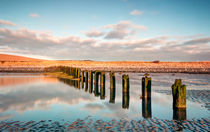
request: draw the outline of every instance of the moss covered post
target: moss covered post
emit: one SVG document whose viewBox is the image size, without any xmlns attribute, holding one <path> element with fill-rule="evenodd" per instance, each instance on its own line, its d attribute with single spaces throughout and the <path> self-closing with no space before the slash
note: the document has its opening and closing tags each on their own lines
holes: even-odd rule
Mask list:
<svg viewBox="0 0 210 132">
<path fill-rule="evenodd" d="M 147 77 L 150 75 L 146 73 L 146 75 L 145 73 L 143 78 L 142 76 L 142 96 L 143 98 L 147 98 L 147 97 L 151 98 L 151 77 Z"/>
<path fill-rule="evenodd" d="M 109 102 L 111 103 L 115 103 L 115 74 L 116 73 L 112 72 L 110 74 L 110 98 Z"/>
<path fill-rule="evenodd" d="M 101 72 L 100 77 L 100 99 L 104 100 L 105 98 L 105 72 Z"/>
<path fill-rule="evenodd" d="M 99 96 L 98 85 L 99 78 L 100 72 L 99 71 L 95 71 L 94 80 L 94 92 L 95 96 Z"/>
<path fill-rule="evenodd" d="M 85 91 L 88 91 L 88 71 L 85 71 Z"/>
<path fill-rule="evenodd" d="M 173 104 L 173 108 L 186 108 L 186 85 L 182 85 L 182 80 L 180 79 L 176 79 L 174 85 L 173 83 L 172 88 Z"/>
<path fill-rule="evenodd" d="M 92 93 L 93 89 L 93 72 L 91 71 L 89 71 L 89 93 Z"/>
<path fill-rule="evenodd" d="M 81 71 L 81 78 L 82 88 L 84 88 L 84 71 Z"/>
<path fill-rule="evenodd" d="M 77 70 L 77 78 L 81 79 L 80 78 L 81 69 L 79 67 Z"/>
<path fill-rule="evenodd" d="M 129 76 L 127 75 L 122 75 L 122 88 L 123 86 L 122 95 L 123 93 L 122 102 L 122 108 L 127 109 L 129 108 L 129 98 L 130 100 L 129 91 L 129 86 L 130 88 L 129 83 Z"/>
</svg>

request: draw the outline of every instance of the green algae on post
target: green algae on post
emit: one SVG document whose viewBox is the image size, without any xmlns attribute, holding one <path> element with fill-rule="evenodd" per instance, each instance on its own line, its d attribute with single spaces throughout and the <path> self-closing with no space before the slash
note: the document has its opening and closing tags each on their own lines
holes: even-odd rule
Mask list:
<svg viewBox="0 0 210 132">
<path fill-rule="evenodd" d="M 130 100 L 129 91 L 129 86 L 130 88 L 129 81 L 129 76 L 124 74 L 123 76 L 122 74 L 122 88 L 123 86 L 122 95 L 123 93 L 122 100 L 122 108 L 127 109 L 129 108 L 129 98 Z"/>
<path fill-rule="evenodd" d="M 172 88 L 173 104 L 173 108 L 186 108 L 186 85 L 182 85 L 182 80 L 180 79 L 176 79 L 174 85 L 173 83 Z"/>
<path fill-rule="evenodd" d="M 93 72 L 91 71 L 89 71 L 89 93 L 92 93 L 93 89 Z"/>
<path fill-rule="evenodd" d="M 123 90 L 121 91 L 125 92 L 129 92 L 129 76 L 124 74 L 123 76 L 122 74 L 122 82 Z"/>
<path fill-rule="evenodd" d="M 142 76 L 142 97 L 144 98 L 151 97 L 151 77 L 147 77 L 150 75 L 146 73 L 144 76 L 143 78 Z"/>
<path fill-rule="evenodd" d="M 94 88 L 94 92 L 95 96 L 99 96 L 98 87 L 99 84 L 98 84 L 100 72 L 96 70 L 95 72 L 94 79 L 94 86 L 95 84 Z"/>
<path fill-rule="evenodd" d="M 88 91 L 88 71 L 85 71 L 85 91 Z"/>
</svg>

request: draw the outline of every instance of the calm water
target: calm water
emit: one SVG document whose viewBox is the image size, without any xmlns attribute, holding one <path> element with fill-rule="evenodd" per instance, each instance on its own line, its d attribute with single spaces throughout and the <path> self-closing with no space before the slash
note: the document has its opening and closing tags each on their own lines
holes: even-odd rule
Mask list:
<svg viewBox="0 0 210 132">
<path fill-rule="evenodd" d="M 130 92 L 129 96 L 126 96 L 127 102 L 123 102 L 126 108 L 123 108 L 122 81 L 122 74 L 116 74 L 116 84 L 115 99 L 113 96 L 113 92 L 111 92 L 112 97 L 110 99 L 110 91 L 109 74 L 106 74 L 105 97 L 96 96 L 94 93 L 94 86 L 91 94 L 90 85 L 84 84 L 84 88 L 82 88 L 82 84 L 76 88 L 72 86 L 72 82 L 62 79 L 54 78 L 38 74 L 12 74 L 0 73 L 0 120 L 30 121 L 49 120 L 63 122 L 67 121 L 71 122 L 78 119 L 83 119 L 90 117 L 97 120 L 100 119 L 108 121 L 114 119 L 118 120 L 123 119 L 132 120 L 130 119 L 141 120 L 148 117 L 162 119 L 172 120 L 173 116 L 171 86 L 174 82 L 175 79 L 179 78 L 183 79 L 183 84 L 187 85 L 187 102 L 186 119 L 192 119 L 209 118 L 210 113 L 210 109 L 209 105 L 210 101 L 210 75 L 178 74 L 151 74 L 152 80 L 152 94 L 151 103 L 147 103 L 145 108 L 143 106 L 146 102 L 140 99 L 141 91 L 141 79 L 144 74 L 131 73 L 129 74 L 130 80 Z M 99 93 L 100 91 L 100 85 L 99 87 Z"/>
</svg>

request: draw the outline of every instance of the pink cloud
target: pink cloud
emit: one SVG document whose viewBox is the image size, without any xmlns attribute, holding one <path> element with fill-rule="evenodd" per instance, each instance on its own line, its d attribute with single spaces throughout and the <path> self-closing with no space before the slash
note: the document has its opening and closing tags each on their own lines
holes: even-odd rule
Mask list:
<svg viewBox="0 0 210 132">
<path fill-rule="evenodd" d="M 0 20 L 0 25 L 15 26 L 18 25 L 14 23 L 9 21 L 4 20 Z"/>
</svg>

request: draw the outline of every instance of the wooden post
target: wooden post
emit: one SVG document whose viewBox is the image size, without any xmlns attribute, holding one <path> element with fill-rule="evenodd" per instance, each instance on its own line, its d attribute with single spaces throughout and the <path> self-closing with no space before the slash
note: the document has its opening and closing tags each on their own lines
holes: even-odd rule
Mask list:
<svg viewBox="0 0 210 132">
<path fill-rule="evenodd" d="M 121 91 L 125 92 L 129 92 L 129 76 L 127 75 L 123 75 L 122 78 L 122 82 L 123 90 Z"/>
<path fill-rule="evenodd" d="M 149 76 L 149 74 L 145 74 L 143 78 L 142 76 L 142 96 L 143 98 L 147 98 L 147 97 L 151 98 L 151 77 L 147 77 Z"/>
<path fill-rule="evenodd" d="M 85 91 L 88 91 L 88 71 L 85 71 Z"/>
<path fill-rule="evenodd" d="M 94 86 L 95 84 L 94 88 L 94 92 L 95 96 L 98 96 L 99 95 L 98 88 L 98 83 L 100 72 L 99 71 L 95 71 L 94 80 Z"/>
<path fill-rule="evenodd" d="M 147 97 L 149 98 L 142 98 L 142 116 L 145 118 L 151 118 L 152 117 L 151 104 L 151 98 Z"/>
<path fill-rule="evenodd" d="M 112 72 L 110 74 L 110 89 L 115 88 L 115 74 L 116 73 Z"/>
<path fill-rule="evenodd" d="M 82 88 L 84 88 L 84 71 L 82 71 L 81 74 L 81 78 Z"/>
<path fill-rule="evenodd" d="M 100 77 L 100 99 L 104 100 L 105 98 L 105 72 L 101 72 Z"/>
<path fill-rule="evenodd" d="M 110 98 L 109 102 L 111 103 L 115 103 L 115 74 L 116 73 L 112 72 L 110 74 Z"/>
<path fill-rule="evenodd" d="M 80 78 L 81 69 L 77 69 L 77 78 L 81 79 Z"/>
<path fill-rule="evenodd" d="M 122 95 L 123 93 L 122 102 L 122 108 L 127 109 L 129 108 L 129 98 L 130 100 L 129 91 L 129 76 L 127 75 L 123 75 L 122 78 L 122 88 L 123 86 Z"/>
<path fill-rule="evenodd" d="M 89 93 L 92 93 L 93 89 L 93 72 L 91 71 L 89 71 L 89 77 L 90 75 L 89 80 Z"/>
<path fill-rule="evenodd" d="M 172 88 L 173 104 L 173 108 L 182 108 L 186 109 L 186 85 L 182 85 L 182 80 L 180 79 L 176 79 L 174 85 L 173 83 Z"/>
</svg>

